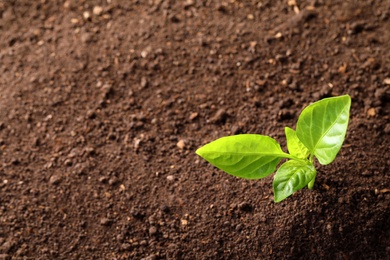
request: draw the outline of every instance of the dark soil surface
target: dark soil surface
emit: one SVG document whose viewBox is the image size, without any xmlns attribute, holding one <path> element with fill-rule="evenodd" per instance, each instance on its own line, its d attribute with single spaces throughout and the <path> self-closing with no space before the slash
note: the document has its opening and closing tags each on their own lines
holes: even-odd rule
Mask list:
<svg viewBox="0 0 390 260">
<path fill-rule="evenodd" d="M 294 1 L 186 0 L 71 0 L 0 0 L 0 259 L 337 259 L 389 259 L 390 251 L 390 125 L 389 121 L 390 71 L 390 0 L 298 0 Z M 301 109 L 320 98 L 348 94 L 352 97 L 350 124 L 344 145 L 334 163 L 327 166 L 319 166 L 314 190 L 302 190 L 280 203 L 273 203 L 272 176 L 256 181 L 238 179 L 214 168 L 194 153 L 197 148 L 222 136 L 241 133 L 255 133 L 273 136 L 285 147 L 284 126 L 294 127 Z"/>
</svg>

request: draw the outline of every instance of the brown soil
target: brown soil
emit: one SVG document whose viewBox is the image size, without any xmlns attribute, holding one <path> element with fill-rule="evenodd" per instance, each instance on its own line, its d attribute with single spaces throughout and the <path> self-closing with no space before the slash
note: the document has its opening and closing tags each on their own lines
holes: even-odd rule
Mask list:
<svg viewBox="0 0 390 260">
<path fill-rule="evenodd" d="M 389 112 L 390 72 L 390 1 L 320 0 L 273 1 L 207 0 L 132 0 L 55 1 L 47 0 L 0 0 L 0 252 L 1 259 L 305 259 L 389 259 L 390 251 L 390 164 Z M 200 146 L 221 136 L 240 133 L 257 133 L 273 136 L 285 147 L 284 126 L 293 127 L 302 108 L 319 99 L 348 93 L 352 97 L 351 120 L 344 146 L 333 164 L 320 167 L 314 190 L 303 189 L 279 204 L 273 202 L 271 177 L 256 182 L 238 179 L 221 172 L 195 155 L 194 151 Z"/>
</svg>

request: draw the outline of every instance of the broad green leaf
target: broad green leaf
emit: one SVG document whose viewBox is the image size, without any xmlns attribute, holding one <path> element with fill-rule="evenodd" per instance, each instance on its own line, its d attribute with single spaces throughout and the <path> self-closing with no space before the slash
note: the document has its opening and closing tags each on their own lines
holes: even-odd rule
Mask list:
<svg viewBox="0 0 390 260">
<path fill-rule="evenodd" d="M 281 159 L 290 156 L 283 152 L 279 144 L 272 138 L 267 136 L 252 134 L 243 134 L 239 135 L 223 137 L 205 145 L 197 150 L 196 153 L 213 165 L 222 170 L 232 175 L 243 178 L 250 179 L 257 179 L 265 177 L 275 171 L 277 165 Z"/>
<path fill-rule="evenodd" d="M 274 195 L 274 201 L 279 202 L 286 198 L 298 190 L 302 189 L 307 185 L 315 178 L 316 172 L 315 167 L 312 165 L 293 160 L 289 160 L 280 166 L 280 167 L 275 175 L 273 183 Z"/>
<path fill-rule="evenodd" d="M 308 149 L 305 146 L 299 139 L 296 134 L 296 132 L 292 129 L 288 127 L 285 127 L 285 133 L 287 141 L 287 145 L 289 153 L 292 155 L 297 157 L 301 159 L 306 159 L 310 153 Z"/>
<path fill-rule="evenodd" d="M 331 163 L 335 158 L 341 147 L 345 137 L 348 125 L 350 108 L 351 104 L 351 98 L 347 95 L 336 97 L 323 99 L 310 105 L 303 110 L 298 120 L 296 133 L 301 142 L 308 148 L 311 154 L 315 155 L 321 164 L 324 165 Z"/>
</svg>

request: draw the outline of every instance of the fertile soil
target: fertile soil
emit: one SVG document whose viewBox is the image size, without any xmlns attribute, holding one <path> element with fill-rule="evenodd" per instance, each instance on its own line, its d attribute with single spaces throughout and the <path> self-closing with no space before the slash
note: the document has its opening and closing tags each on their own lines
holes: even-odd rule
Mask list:
<svg viewBox="0 0 390 260">
<path fill-rule="evenodd" d="M 294 1 L 192 0 L 104 0 L 33 0 L 0 0 L 0 259 L 337 259 L 390 259 L 390 125 L 389 121 L 390 71 L 390 0 L 298 0 Z M 285 147 L 284 126 L 294 127 L 300 111 L 312 101 L 348 93 L 352 99 L 350 123 L 343 147 L 332 165 L 319 166 L 314 190 L 303 189 L 280 203 L 273 203 L 272 176 L 254 181 L 235 178 L 216 169 L 195 154 L 197 148 L 222 136 L 243 133 L 256 133 L 272 136 Z"/>
</svg>

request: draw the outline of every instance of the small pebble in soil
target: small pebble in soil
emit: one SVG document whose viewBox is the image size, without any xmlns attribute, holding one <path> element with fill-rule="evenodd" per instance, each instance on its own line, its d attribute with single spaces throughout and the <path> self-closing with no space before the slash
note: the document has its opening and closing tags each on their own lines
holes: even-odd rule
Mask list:
<svg viewBox="0 0 390 260">
<path fill-rule="evenodd" d="M 374 117 L 376 114 L 376 109 L 374 108 L 369 108 L 367 112 L 367 115 L 371 117 Z"/>
<path fill-rule="evenodd" d="M 174 181 L 174 176 L 173 175 L 169 175 L 165 178 L 169 181 Z"/>
<path fill-rule="evenodd" d="M 197 118 L 198 117 L 198 113 L 196 112 L 194 112 L 190 114 L 189 118 L 191 121 Z"/>
<path fill-rule="evenodd" d="M 211 117 L 209 121 L 212 123 L 216 124 L 219 123 L 223 123 L 225 122 L 227 118 L 227 114 L 225 110 L 224 109 L 220 109 L 213 115 L 215 116 Z"/>
<path fill-rule="evenodd" d="M 103 10 L 104 9 L 100 6 L 95 6 L 93 9 L 93 14 L 99 16 L 102 14 Z"/>
<path fill-rule="evenodd" d="M 116 240 L 119 241 L 123 241 L 125 238 L 124 234 L 119 234 L 116 236 Z"/>
<path fill-rule="evenodd" d="M 72 160 L 71 159 L 67 159 L 64 161 L 64 165 L 68 167 L 72 166 L 73 164 Z"/>
<path fill-rule="evenodd" d="M 148 81 L 146 77 L 142 77 L 141 80 L 140 85 L 142 89 L 146 88 L 148 85 Z"/>
<path fill-rule="evenodd" d="M 60 184 L 61 180 L 62 182 L 62 177 L 59 175 L 52 175 L 50 178 L 49 183 L 53 185 L 57 185 Z"/>
<path fill-rule="evenodd" d="M 149 216 L 148 220 L 150 225 L 154 225 L 156 222 L 155 216 L 154 215 L 150 215 L 152 216 Z"/>
<path fill-rule="evenodd" d="M 98 181 L 102 183 L 106 183 L 108 181 L 108 177 L 107 176 L 103 176 L 99 178 Z"/>
<path fill-rule="evenodd" d="M 283 63 L 287 61 L 287 57 L 285 55 L 277 54 L 275 57 L 276 60 L 282 63 Z"/>
<path fill-rule="evenodd" d="M 327 224 L 326 228 L 329 235 L 331 236 L 333 233 L 332 226 L 329 222 L 329 224 Z"/>
<path fill-rule="evenodd" d="M 108 218 L 103 218 L 100 220 L 100 224 L 104 226 L 108 226 L 112 224 L 112 220 Z"/>
<path fill-rule="evenodd" d="M 363 176 L 367 177 L 372 176 L 372 172 L 368 170 L 364 170 L 361 174 Z"/>
<path fill-rule="evenodd" d="M 88 119 L 92 119 L 96 118 L 96 115 L 95 110 L 91 109 L 89 111 L 88 109 L 86 116 Z"/>
<path fill-rule="evenodd" d="M 195 4 L 194 0 L 186 0 L 183 6 L 185 9 L 189 9 L 188 8 L 193 6 Z"/>
<path fill-rule="evenodd" d="M 157 228 L 155 226 L 151 226 L 149 229 L 149 233 L 152 237 L 153 236 L 157 234 Z"/>
<path fill-rule="evenodd" d="M 125 251 L 129 250 L 131 246 L 129 243 L 124 243 L 121 245 L 121 249 Z"/>
<path fill-rule="evenodd" d="M 241 224 L 237 224 L 235 228 L 236 231 L 242 231 L 243 227 L 243 225 Z"/>
<path fill-rule="evenodd" d="M 84 13 L 83 11 L 83 16 L 85 20 L 89 20 L 91 17 L 90 12 L 86 11 Z"/>
<path fill-rule="evenodd" d="M 108 183 L 110 184 L 108 185 L 114 185 L 118 183 L 119 181 L 117 177 L 113 176 L 113 177 L 109 179 Z"/>
<path fill-rule="evenodd" d="M 178 141 L 177 144 L 176 144 L 179 149 L 183 150 L 185 148 L 185 144 L 184 139 L 183 141 L 182 139 Z"/>
</svg>

